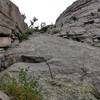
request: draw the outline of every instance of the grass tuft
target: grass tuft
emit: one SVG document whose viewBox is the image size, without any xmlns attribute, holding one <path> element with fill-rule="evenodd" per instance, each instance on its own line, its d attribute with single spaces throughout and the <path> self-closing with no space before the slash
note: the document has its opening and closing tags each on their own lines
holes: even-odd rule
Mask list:
<svg viewBox="0 0 100 100">
<path fill-rule="evenodd" d="M 13 98 L 10 100 L 43 100 L 43 98 L 41 94 L 39 89 L 38 88 L 38 83 L 36 79 L 28 80 L 28 73 L 27 75 L 28 70 L 26 69 L 20 69 L 20 71 L 18 75 L 18 79 L 14 79 L 10 74 L 5 74 L 2 78 L 2 80 L 0 86 L 0 90 L 1 90 L 3 91 L 11 97 Z"/>
</svg>

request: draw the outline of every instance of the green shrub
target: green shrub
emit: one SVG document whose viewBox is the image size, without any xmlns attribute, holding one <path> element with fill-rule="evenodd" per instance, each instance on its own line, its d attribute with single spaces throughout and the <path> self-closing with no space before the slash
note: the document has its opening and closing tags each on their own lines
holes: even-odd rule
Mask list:
<svg viewBox="0 0 100 100">
<path fill-rule="evenodd" d="M 27 71 L 29 70 L 25 69 L 21 69 L 18 76 L 18 79 L 13 79 L 15 78 L 11 77 L 12 76 L 8 74 L 4 75 L 0 84 L 0 89 L 6 93 L 11 97 L 13 97 L 13 99 L 11 100 L 41 100 L 43 99 L 42 95 L 41 95 L 39 90 L 38 88 L 38 84 L 36 80 L 37 79 L 28 80 L 28 76 Z"/>
<path fill-rule="evenodd" d="M 39 32 L 39 27 L 38 26 L 33 28 L 33 32 Z"/>
<path fill-rule="evenodd" d="M 47 32 L 48 28 L 48 26 L 46 26 L 42 28 L 39 30 L 41 33 L 43 33 Z"/>
<path fill-rule="evenodd" d="M 33 32 L 33 28 L 29 28 L 27 31 L 27 32 L 30 36 Z"/>
<path fill-rule="evenodd" d="M 21 33 L 19 36 L 19 38 L 20 42 L 24 40 L 27 40 L 29 35 L 28 32 L 24 32 L 26 33 Z"/>
</svg>

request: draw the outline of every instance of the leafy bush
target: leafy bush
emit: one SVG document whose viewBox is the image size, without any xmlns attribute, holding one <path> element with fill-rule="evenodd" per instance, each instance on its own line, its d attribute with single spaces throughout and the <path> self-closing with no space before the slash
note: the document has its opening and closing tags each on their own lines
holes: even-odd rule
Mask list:
<svg viewBox="0 0 100 100">
<path fill-rule="evenodd" d="M 35 29 L 31 27 L 30 29 L 29 27 L 26 33 L 29 35 L 33 34 L 34 30 Z"/>
<path fill-rule="evenodd" d="M 27 40 L 29 35 L 28 32 L 24 32 L 26 33 L 21 33 L 19 36 L 19 38 L 20 42 L 24 40 Z"/>
<path fill-rule="evenodd" d="M 29 28 L 26 32 L 22 33 L 20 33 L 18 37 L 19 37 L 19 41 L 22 42 L 23 40 L 27 40 L 29 36 L 30 35 L 34 32 L 37 31 L 39 29 L 36 30 L 36 28 Z"/>
<path fill-rule="evenodd" d="M 39 91 L 38 86 L 36 79 L 32 80 L 34 79 L 30 80 L 29 81 L 27 77 L 28 77 L 27 71 L 29 70 L 25 69 L 21 69 L 18 76 L 18 79 L 14 79 L 14 78 L 10 76 L 12 75 L 7 74 L 2 77 L 2 80 L 0 84 L 0 89 L 6 93 L 11 97 L 14 97 L 10 100 L 41 100 L 43 99 L 42 96 Z"/>
<path fill-rule="evenodd" d="M 46 26 L 40 29 L 41 34 L 42 33 L 43 33 L 47 32 L 48 28 L 48 26 Z"/>
<path fill-rule="evenodd" d="M 33 32 L 39 32 L 39 27 L 38 26 L 33 28 Z"/>
<path fill-rule="evenodd" d="M 44 33 L 48 31 L 50 29 L 55 28 L 57 27 L 51 24 L 52 25 L 45 25 L 45 23 L 40 23 L 44 25 L 43 26 L 39 26 L 32 28 L 32 27 L 28 29 L 27 33 L 31 34 L 35 32 Z"/>
</svg>

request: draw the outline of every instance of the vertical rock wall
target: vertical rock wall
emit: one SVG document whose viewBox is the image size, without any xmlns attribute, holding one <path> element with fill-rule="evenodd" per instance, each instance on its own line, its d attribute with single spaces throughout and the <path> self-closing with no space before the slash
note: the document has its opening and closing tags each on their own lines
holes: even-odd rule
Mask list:
<svg viewBox="0 0 100 100">
<path fill-rule="evenodd" d="M 11 41 L 9 38 L 13 32 L 14 31 L 15 33 L 17 29 L 19 32 L 25 32 L 27 29 L 28 28 L 26 23 L 24 22 L 24 18 L 21 14 L 17 6 L 10 1 L 8 0 L 0 0 L 0 37 L 2 37 L 2 42 L 0 43 L 0 47 L 10 46 L 9 45 L 9 44 Z M 9 43 L 7 45 L 7 42 L 4 41 L 7 40 L 8 41 L 9 39 Z M 2 45 L 2 43 L 4 43 L 5 42 L 5 44 Z"/>
</svg>

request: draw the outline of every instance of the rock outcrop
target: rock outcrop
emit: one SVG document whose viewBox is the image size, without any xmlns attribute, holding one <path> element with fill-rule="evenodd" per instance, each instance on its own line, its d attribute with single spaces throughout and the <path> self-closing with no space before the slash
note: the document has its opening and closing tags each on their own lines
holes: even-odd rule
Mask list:
<svg viewBox="0 0 100 100">
<path fill-rule="evenodd" d="M 0 49 L 0 72 L 0 80 L 1 82 L 4 75 L 5 77 L 5 74 L 10 73 L 11 77 L 15 79 L 15 78 L 19 78 L 17 77 L 19 73 L 21 68 L 27 69 L 29 77 L 29 78 L 33 77 L 37 79 L 39 84 L 38 83 L 39 88 L 41 91 L 46 100 L 99 100 L 100 98 L 100 48 L 94 47 L 93 46 L 99 46 L 100 38 L 100 4 L 100 0 L 77 0 L 79 1 L 74 2 L 71 6 L 64 11 L 57 20 L 55 26 L 49 27 L 48 32 L 49 32 L 56 35 L 54 35 L 37 33 L 32 34 L 29 38 L 28 40 L 21 42 L 17 47 L 10 49 L 9 49 L 5 52 Z M 15 21 L 13 21 L 9 24 L 4 21 L 6 26 L 7 31 L 5 32 L 2 27 L 1 30 L 2 32 L 0 34 L 1 38 L 0 40 L 3 39 L 0 43 L 2 42 L 2 44 L 7 45 L 3 40 L 4 40 L 8 41 L 7 42 L 9 46 L 10 42 L 8 42 L 10 34 L 16 31 L 16 29 L 22 32 L 24 28 L 21 26 L 20 19 L 21 18 L 16 15 L 17 13 L 20 17 L 21 16 L 18 10 L 14 4 L 9 1 L 15 8 L 17 10 L 12 11 L 12 16 L 14 17 L 10 17 Z M 7 12 L 4 14 L 0 14 L 4 16 L 7 14 L 8 9 L 6 9 L 2 12 Z M 19 22 L 16 27 L 16 21 Z M 8 0 L 3 0 L 5 1 L 0 1 L 1 2 L 7 1 L 8 3 Z M 7 16 L 7 21 L 10 20 Z M 23 24 L 25 22 L 21 20 Z M 67 38 L 68 39 L 63 39 L 63 38 Z M 81 43 L 81 42 L 85 42 L 86 43 Z M 10 28 L 7 27 L 10 26 Z M 56 37 L 59 36 L 61 37 Z"/>
<path fill-rule="evenodd" d="M 8 47 L 11 43 L 11 38 L 13 33 L 14 35 L 17 31 L 17 33 L 20 32 L 18 33 L 25 32 L 27 29 L 27 24 L 25 24 L 24 20 L 24 16 L 22 16 L 17 6 L 10 1 L 8 0 L 0 0 L 0 41 L 2 40 L 2 42 L 0 42 L 0 48 L 1 47 Z"/>
<path fill-rule="evenodd" d="M 46 96 L 46 100 L 66 100 L 66 98 L 70 98 L 70 100 L 82 100 L 78 98 L 83 98 L 85 97 L 80 97 L 80 95 L 76 92 L 73 93 L 77 93 L 75 94 L 70 94 L 69 97 L 67 93 L 71 93 L 66 90 L 66 85 L 64 88 L 64 84 L 76 84 L 75 89 L 75 91 L 76 91 L 76 87 L 79 86 L 80 83 L 83 89 L 84 87 L 83 83 L 84 84 L 90 84 L 90 87 L 92 84 L 98 93 L 97 95 L 100 96 L 100 71 L 100 49 L 89 45 L 80 43 L 75 41 L 64 39 L 54 36 L 42 34 L 35 37 L 36 36 L 31 36 L 29 40 L 23 42 L 16 48 L 14 48 L 5 53 L 5 57 L 6 57 L 5 61 L 9 61 L 12 66 L 10 67 L 5 71 L 3 73 L 6 72 L 10 72 L 10 75 L 12 72 L 12 76 L 15 76 L 19 70 L 19 69 L 24 68 L 28 68 L 29 70 L 30 75 L 34 75 L 40 78 L 40 84 L 44 86 L 41 86 L 41 90 L 44 90 L 44 95 Z M 58 83 L 51 83 L 55 85 L 52 88 L 51 84 L 49 88 L 48 85 L 49 84 L 44 84 L 42 80 L 46 81 L 44 80 L 50 81 L 51 76 L 50 73 L 48 66 L 49 63 L 54 81 L 58 81 Z M 90 93 L 90 97 L 86 96 L 84 100 L 98 100 L 94 93 Z M 0 75 L 1 76 L 2 76 L 2 71 Z M 60 81 L 62 85 L 59 84 Z"/>
<path fill-rule="evenodd" d="M 91 45 L 98 46 L 100 45 L 100 0 L 78 0 L 75 2 L 62 13 L 56 21 L 56 27 L 60 29 L 61 30 L 60 33 L 57 34 L 60 36 L 66 38 L 75 40 L 81 42 L 85 42 Z"/>
</svg>

